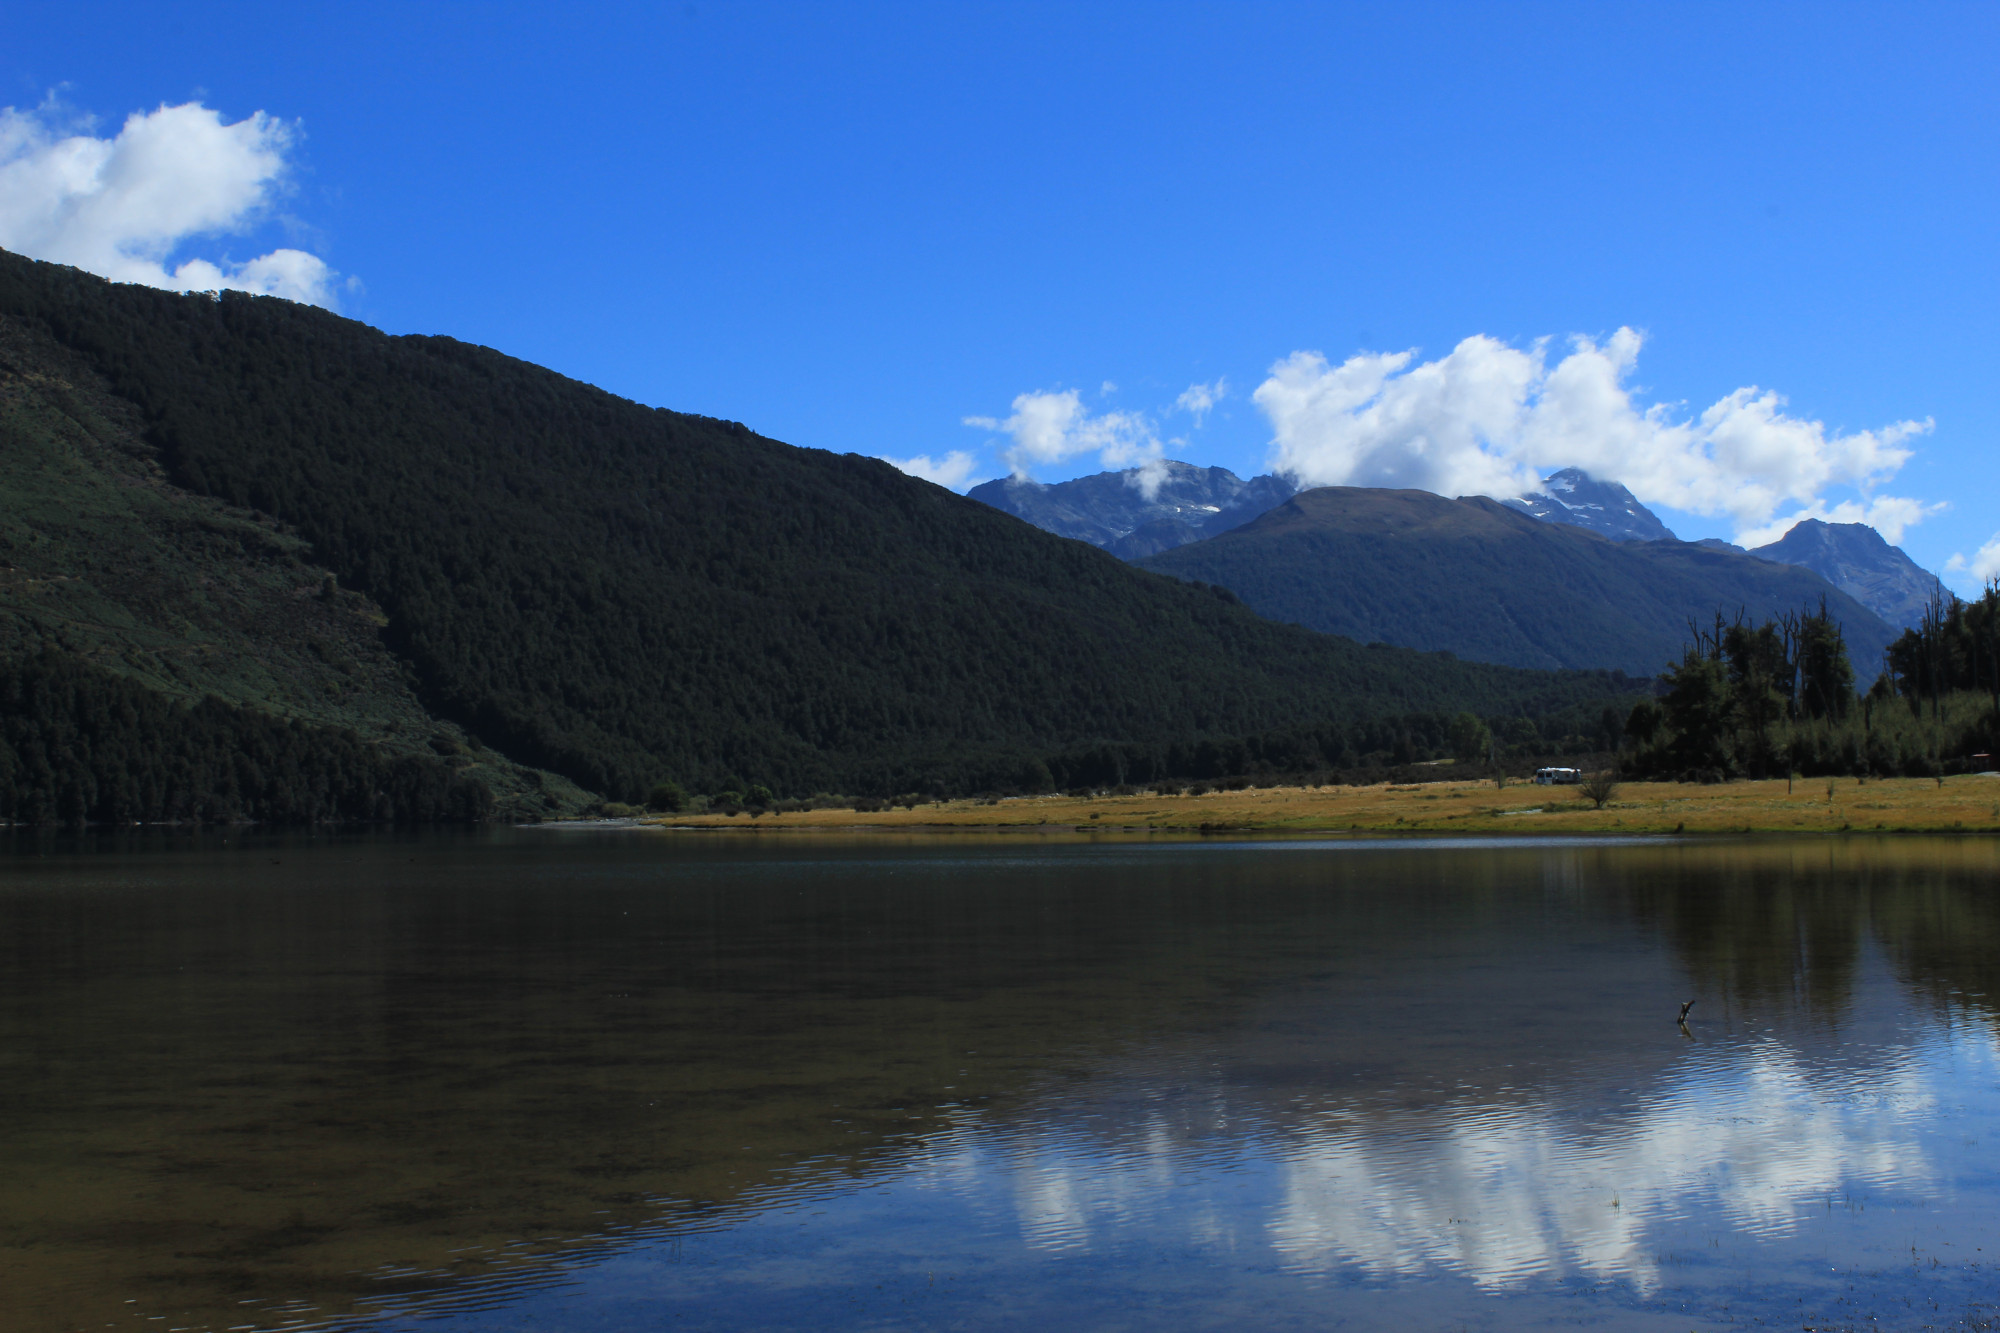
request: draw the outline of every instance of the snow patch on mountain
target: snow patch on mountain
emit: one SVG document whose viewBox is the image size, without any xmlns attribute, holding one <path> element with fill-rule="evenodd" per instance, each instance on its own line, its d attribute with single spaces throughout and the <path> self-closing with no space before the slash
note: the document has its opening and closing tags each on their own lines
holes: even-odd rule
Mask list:
<svg viewBox="0 0 2000 1333">
<path fill-rule="evenodd" d="M 1542 480 L 1542 490 L 1503 500 L 1505 505 L 1545 521 L 1569 524 L 1597 532 L 1615 541 L 1677 540 L 1676 536 L 1623 485 L 1596 480 L 1578 468 L 1566 468 Z"/>
</svg>

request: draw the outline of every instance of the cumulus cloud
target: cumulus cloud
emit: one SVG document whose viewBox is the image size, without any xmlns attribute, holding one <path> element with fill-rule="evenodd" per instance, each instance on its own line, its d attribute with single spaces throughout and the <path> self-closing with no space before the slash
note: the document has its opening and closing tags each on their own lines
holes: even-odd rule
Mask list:
<svg viewBox="0 0 2000 1333">
<path fill-rule="evenodd" d="M 1739 531 L 1737 543 L 1750 549 L 1779 540 L 1799 522 L 1812 519 L 1834 524 L 1862 523 L 1875 528 L 1890 544 L 1900 543 L 1905 529 L 1949 507 L 1943 502 L 1927 503 L 1903 497 L 1881 496 L 1841 502 L 1830 506 L 1823 501 L 1817 500 L 1762 527 Z"/>
<path fill-rule="evenodd" d="M 1227 394 L 1227 378 L 1219 378 L 1211 383 L 1199 383 L 1192 385 L 1176 398 L 1175 407 L 1192 415 L 1198 428 L 1203 424 L 1205 417 Z"/>
<path fill-rule="evenodd" d="M 882 456 L 883 460 L 905 473 L 954 490 L 964 490 L 971 481 L 979 465 L 974 455 L 966 451 L 952 451 L 935 460 L 926 454 L 904 459 Z"/>
<path fill-rule="evenodd" d="M 1969 559 L 1962 554 L 1954 554 L 1947 562 L 1945 567 L 1948 572 L 1965 575 L 1983 585 L 1990 580 L 2000 579 L 2000 533 L 1996 533 L 1988 542 L 1977 550 Z"/>
<path fill-rule="evenodd" d="M 1627 327 L 1601 342 L 1578 336 L 1551 366 L 1546 341 L 1521 349 L 1482 335 L 1467 338 L 1441 359 L 1418 363 L 1413 352 L 1361 353 L 1335 366 L 1317 352 L 1297 352 L 1278 362 L 1252 396 L 1273 427 L 1272 465 L 1306 485 L 1386 486 L 1507 497 L 1536 489 L 1541 474 L 1568 466 L 1626 485 L 1641 501 L 1730 519 L 1741 542 L 1785 530 L 1804 517 L 1870 522 L 1892 540 L 1934 508 L 1914 500 L 1871 493 L 1911 456 L 1905 442 L 1932 429 L 1927 419 L 1845 434 L 1786 412 L 1783 396 L 1755 387 L 1740 388 L 1693 417 L 1668 404 L 1638 406 L 1629 383 L 1643 338 Z M 1861 497 L 1830 505 L 1827 492 L 1852 487 Z"/>
<path fill-rule="evenodd" d="M 1150 421 L 1141 413 L 1117 411 L 1092 414 L 1073 390 L 1021 393 L 1012 402 L 1012 413 L 1008 418 L 966 417 L 963 424 L 1008 436 L 1012 442 L 999 454 L 1015 477 L 1027 479 L 1033 466 L 1057 464 L 1093 452 L 1107 469 L 1139 468 L 1140 486 L 1156 490 L 1163 473 L 1163 447 Z"/>
<path fill-rule="evenodd" d="M 1335 367 L 1316 352 L 1297 352 L 1277 363 L 1251 397 L 1274 426 L 1274 465 L 1306 485 L 1350 485 L 1423 489 L 1445 494 L 1472 493 L 1509 496 L 1531 488 L 1537 479 L 1532 466 L 1506 450 L 1520 431 L 1526 401 L 1537 379 L 1538 357 L 1484 337 L 1472 337 L 1440 360 L 1413 366 L 1414 353 L 1358 354 Z"/>
<path fill-rule="evenodd" d="M 73 265 L 115 280 L 177 290 L 238 289 L 331 306 L 335 273 L 321 258 L 299 249 L 281 248 L 240 263 L 223 258 L 189 258 L 169 269 L 173 253 L 191 238 L 241 233 L 267 216 L 284 183 L 295 127 L 260 112 L 230 125 L 215 111 L 193 102 L 130 115 L 114 138 L 96 137 L 87 126 L 64 126 L 53 102 L 31 111 L 0 107 L 0 246 L 32 257 Z"/>
</svg>

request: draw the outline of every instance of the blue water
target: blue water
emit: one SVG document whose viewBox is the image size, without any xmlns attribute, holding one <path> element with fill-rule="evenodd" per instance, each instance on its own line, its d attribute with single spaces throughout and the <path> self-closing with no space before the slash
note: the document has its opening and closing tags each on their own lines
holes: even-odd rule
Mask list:
<svg viewBox="0 0 2000 1333">
<path fill-rule="evenodd" d="M 0 1316 L 6 1329 L 1273 1328 L 1981 1328 L 2000 1319 L 2000 844 L 1992 840 L 1228 843 L 1055 839 L 709 837 L 524 830 L 457 836 L 197 840 L 20 849 L 0 890 Z"/>
</svg>

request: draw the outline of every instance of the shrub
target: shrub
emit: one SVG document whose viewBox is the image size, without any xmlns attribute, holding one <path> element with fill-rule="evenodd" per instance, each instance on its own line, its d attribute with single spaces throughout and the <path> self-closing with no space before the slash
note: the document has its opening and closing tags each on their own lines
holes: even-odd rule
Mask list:
<svg viewBox="0 0 2000 1333">
<path fill-rule="evenodd" d="M 1578 789 L 1581 795 L 1594 803 L 1595 808 L 1600 810 L 1616 795 L 1619 785 L 1617 772 L 1613 769 L 1604 769 L 1586 775 Z"/>
</svg>

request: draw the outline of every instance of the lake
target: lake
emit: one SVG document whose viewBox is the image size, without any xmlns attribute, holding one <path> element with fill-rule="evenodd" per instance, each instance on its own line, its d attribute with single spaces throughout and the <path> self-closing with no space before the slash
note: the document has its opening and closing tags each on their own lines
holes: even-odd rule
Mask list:
<svg viewBox="0 0 2000 1333">
<path fill-rule="evenodd" d="M 1154 840 L 1072 835 L 835 837 L 535 828 L 413 834 L 246 834 L 17 841 L 0 854 L 0 1328 L 12 1330 L 958 1329 L 1995 1328 L 2000 1303 L 2000 840 Z"/>
</svg>

